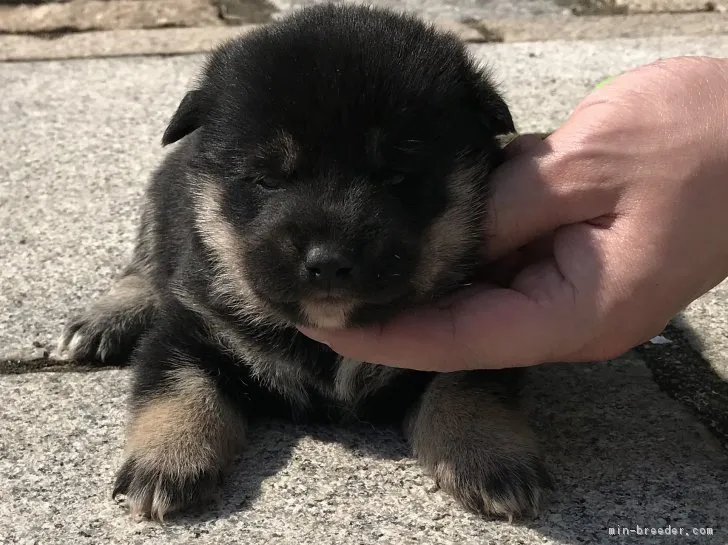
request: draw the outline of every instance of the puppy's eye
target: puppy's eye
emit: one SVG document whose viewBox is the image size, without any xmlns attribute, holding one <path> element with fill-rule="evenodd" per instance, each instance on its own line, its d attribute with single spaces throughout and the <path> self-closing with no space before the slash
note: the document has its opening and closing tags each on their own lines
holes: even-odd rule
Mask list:
<svg viewBox="0 0 728 545">
<path fill-rule="evenodd" d="M 277 180 L 270 178 L 266 178 L 260 177 L 262 178 L 256 178 L 255 181 L 256 185 L 266 190 L 271 191 L 281 189 L 281 183 Z"/>
<path fill-rule="evenodd" d="M 395 175 L 397 176 L 390 177 L 389 180 L 389 184 L 392 185 L 397 185 L 401 184 L 405 181 L 406 177 L 403 175 Z"/>
</svg>

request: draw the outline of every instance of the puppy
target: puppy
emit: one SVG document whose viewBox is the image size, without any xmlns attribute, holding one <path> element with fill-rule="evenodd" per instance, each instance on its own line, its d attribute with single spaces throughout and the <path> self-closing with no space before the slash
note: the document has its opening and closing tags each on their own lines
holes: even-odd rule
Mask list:
<svg viewBox="0 0 728 545">
<path fill-rule="evenodd" d="M 160 520 L 169 513 L 209 500 L 236 456 L 245 448 L 247 418 L 262 415 L 321 418 L 344 423 L 348 418 L 401 426 L 414 454 L 439 485 L 472 511 L 509 518 L 535 513 L 551 483 L 533 435 L 517 407 L 518 371 L 485 371 L 439 374 L 398 369 L 347 360 L 298 332 L 296 325 L 341 329 L 388 319 L 393 312 L 441 297 L 471 281 L 476 272 L 486 217 L 487 175 L 502 159 L 502 137 L 515 131 L 507 105 L 458 40 L 410 16 L 364 7 L 324 5 L 308 8 L 223 45 L 211 55 L 196 87 L 185 95 L 163 135 L 163 145 L 177 143 L 150 180 L 133 257 L 110 292 L 65 328 L 60 345 L 76 360 L 133 363 L 134 379 L 124 462 L 118 473 L 113 495 L 125 495 L 131 512 Z"/>
</svg>

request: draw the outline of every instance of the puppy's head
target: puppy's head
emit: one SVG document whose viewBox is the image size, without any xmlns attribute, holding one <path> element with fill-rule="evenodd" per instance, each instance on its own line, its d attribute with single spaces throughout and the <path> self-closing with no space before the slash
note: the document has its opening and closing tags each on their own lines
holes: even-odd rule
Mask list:
<svg viewBox="0 0 728 545">
<path fill-rule="evenodd" d="M 487 174 L 500 159 L 498 136 L 514 130 L 509 110 L 484 73 L 475 66 L 459 41 L 412 18 L 376 9 L 327 5 L 302 10 L 293 16 L 228 43 L 213 54 L 196 89 L 185 97 L 164 135 L 165 145 L 196 131 L 192 169 L 198 197 L 198 228 L 226 272 L 225 281 L 290 323 L 336 328 L 381 318 L 401 306 L 437 296 L 455 288 L 473 271 L 481 242 Z"/>
</svg>

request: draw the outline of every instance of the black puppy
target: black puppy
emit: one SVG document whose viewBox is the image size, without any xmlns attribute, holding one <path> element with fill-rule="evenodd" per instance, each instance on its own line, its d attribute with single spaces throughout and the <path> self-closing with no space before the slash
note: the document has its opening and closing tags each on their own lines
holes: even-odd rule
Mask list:
<svg viewBox="0 0 728 545">
<path fill-rule="evenodd" d="M 161 519 L 166 513 L 210 499 L 223 473 L 245 445 L 247 417 L 265 414 L 401 424 L 416 456 L 442 488 L 471 510 L 510 517 L 536 511 L 550 482 L 538 452 L 537 441 L 516 408 L 518 378 L 511 372 L 423 373 L 346 360 L 296 331 L 296 325 L 341 328 L 385 319 L 394 312 L 449 293 L 471 280 L 479 263 L 489 171 L 502 160 L 501 137 L 515 131 L 510 112 L 485 73 L 475 65 L 461 42 L 411 17 L 376 9 L 326 5 L 303 10 L 226 44 L 212 54 L 197 87 L 185 96 L 163 136 L 164 145 L 180 141 L 151 179 L 134 256 L 111 292 L 66 328 L 61 344 L 77 360 L 121 361 L 132 354 L 135 376 L 125 462 L 118 474 L 114 494 L 125 494 L 132 512 Z"/>
</svg>

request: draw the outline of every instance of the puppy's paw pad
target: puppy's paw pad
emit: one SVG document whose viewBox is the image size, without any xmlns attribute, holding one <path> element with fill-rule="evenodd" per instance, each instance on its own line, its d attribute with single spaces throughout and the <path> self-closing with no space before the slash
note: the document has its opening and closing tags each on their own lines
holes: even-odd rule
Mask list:
<svg viewBox="0 0 728 545">
<path fill-rule="evenodd" d="M 553 490 L 553 482 L 542 460 L 536 457 L 522 459 L 496 460 L 473 457 L 455 460 L 441 461 L 434 466 L 432 473 L 438 486 L 451 495 L 468 510 L 490 516 L 503 517 L 511 521 L 515 518 L 537 516 L 549 491 Z"/>
<path fill-rule="evenodd" d="M 149 467 L 144 467 L 133 459 L 128 459 L 118 471 L 112 495 L 113 500 L 124 495 L 131 516 L 136 519 L 147 519 L 163 522 L 166 515 L 182 511 L 191 507 L 202 506 L 215 499 L 222 483 L 222 473 L 216 470 L 202 470 L 192 473 L 166 471 Z"/>
</svg>

